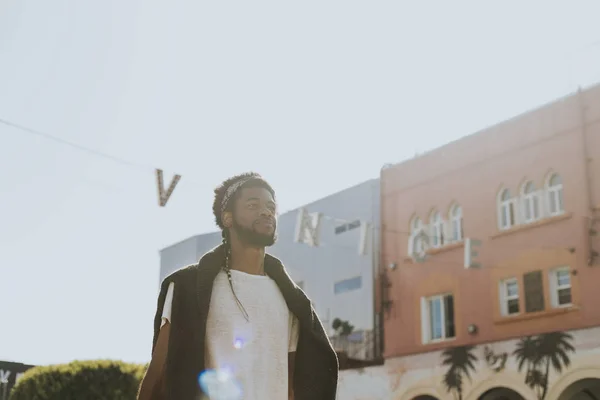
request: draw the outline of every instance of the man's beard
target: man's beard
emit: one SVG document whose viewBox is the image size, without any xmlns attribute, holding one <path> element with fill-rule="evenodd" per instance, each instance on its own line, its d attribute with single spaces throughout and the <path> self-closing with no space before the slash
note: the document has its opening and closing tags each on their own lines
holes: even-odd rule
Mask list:
<svg viewBox="0 0 600 400">
<path fill-rule="evenodd" d="M 234 219 L 233 224 L 233 229 L 242 243 L 252 247 L 268 247 L 273 245 L 277 241 L 276 228 L 272 234 L 264 234 L 257 232 L 252 228 L 248 228 L 243 226 L 239 224 Z"/>
</svg>

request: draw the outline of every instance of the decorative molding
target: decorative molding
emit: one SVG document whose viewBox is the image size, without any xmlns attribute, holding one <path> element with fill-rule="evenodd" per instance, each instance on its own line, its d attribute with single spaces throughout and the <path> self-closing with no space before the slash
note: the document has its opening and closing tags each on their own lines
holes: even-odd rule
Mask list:
<svg viewBox="0 0 600 400">
<path fill-rule="evenodd" d="M 514 226 L 509 229 L 501 231 L 489 237 L 494 239 L 512 234 L 547 225 L 554 223 L 572 218 L 573 213 L 566 213 L 561 215 L 549 217 L 533 222 L 525 224 L 521 224 Z"/>
</svg>

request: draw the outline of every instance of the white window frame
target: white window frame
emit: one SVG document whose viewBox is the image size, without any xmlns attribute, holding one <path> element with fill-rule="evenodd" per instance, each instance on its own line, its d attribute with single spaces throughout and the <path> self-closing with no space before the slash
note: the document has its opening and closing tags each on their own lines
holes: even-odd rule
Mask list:
<svg viewBox="0 0 600 400">
<path fill-rule="evenodd" d="M 449 239 L 453 242 L 459 242 L 463 240 L 463 220 L 462 207 L 456 203 L 451 209 L 449 217 L 450 223 L 450 234 Z"/>
<path fill-rule="evenodd" d="M 522 199 L 522 214 L 524 223 L 531 223 L 536 221 L 541 218 L 541 202 L 539 197 L 539 193 L 536 189 L 534 183 L 528 180 L 522 187 L 521 193 Z M 532 187 L 530 191 L 528 191 L 528 187 Z"/>
<path fill-rule="evenodd" d="M 499 287 L 500 295 L 500 311 L 503 316 L 511 316 L 519 315 L 521 312 L 519 285 L 518 278 L 510 278 L 504 280 L 500 282 L 500 289 Z M 509 313 L 508 302 L 511 300 L 517 300 L 519 304 L 519 311 L 515 313 Z M 517 288 L 517 295 L 508 295 L 508 284 L 516 284 Z"/>
<path fill-rule="evenodd" d="M 562 267 L 556 268 L 550 271 L 549 281 L 550 283 L 550 287 L 551 303 L 553 308 L 560 308 L 571 307 L 573 304 L 573 297 L 572 286 L 571 269 L 567 265 Z M 563 290 L 565 289 L 569 289 L 571 296 L 571 301 L 570 303 L 559 305 L 559 296 L 558 294 L 559 290 Z M 566 272 L 569 278 L 569 283 L 565 285 L 560 285 L 558 281 L 558 274 L 562 272 Z"/>
<path fill-rule="evenodd" d="M 564 214 L 564 187 L 562 181 L 562 177 L 556 173 L 552 173 L 548 178 L 546 184 L 546 203 L 547 212 L 549 216 L 556 216 Z M 554 177 L 560 178 L 560 183 L 551 186 L 551 182 Z M 552 199 L 554 199 L 554 202 L 557 208 L 556 210 L 552 210 Z"/>
<path fill-rule="evenodd" d="M 416 216 L 411 219 L 410 229 L 411 235 L 409 235 L 408 246 L 408 255 L 413 257 L 413 234 L 419 230 L 419 229 L 423 229 L 423 223 L 421 219 L 417 216 Z M 416 254 L 423 250 L 423 243 L 419 240 L 414 247 L 416 248 Z"/>
<path fill-rule="evenodd" d="M 441 247 L 445 245 L 444 221 L 440 212 L 435 211 L 431 214 L 429 227 L 430 229 L 430 238 L 432 247 L 437 248 Z"/>
<path fill-rule="evenodd" d="M 519 220 L 518 216 L 519 210 L 517 199 L 511 197 L 509 189 L 505 188 L 500 191 L 498 198 L 498 225 L 501 230 L 507 230 L 517 225 Z M 513 221 L 511 221 L 510 214 L 510 210 L 512 206 Z M 503 224 L 503 216 L 507 216 L 506 217 L 507 224 Z M 504 193 L 508 193 L 508 199 L 504 199 Z"/>
<path fill-rule="evenodd" d="M 452 296 L 454 305 L 454 315 L 456 319 L 456 305 L 454 296 L 451 292 L 442 294 L 421 298 L 421 318 L 422 340 L 423 344 L 435 343 L 453 340 L 456 338 L 456 320 L 454 321 L 455 331 L 454 337 L 446 337 L 446 326 L 445 322 L 446 316 L 446 312 L 444 298 L 447 296 Z M 441 338 L 437 338 L 433 339 L 431 333 L 431 326 L 430 322 L 431 318 L 430 301 L 438 299 L 441 303 L 441 329 L 442 331 Z"/>
</svg>

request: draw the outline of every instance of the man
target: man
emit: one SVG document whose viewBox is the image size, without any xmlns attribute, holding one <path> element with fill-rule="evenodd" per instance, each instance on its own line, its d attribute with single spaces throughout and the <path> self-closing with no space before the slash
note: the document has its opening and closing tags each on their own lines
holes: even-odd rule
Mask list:
<svg viewBox="0 0 600 400">
<path fill-rule="evenodd" d="M 203 256 L 198 263 L 179 270 L 167 277 L 162 283 L 154 325 L 155 329 L 151 361 L 138 393 L 138 400 L 189 400 L 201 398 L 218 399 L 222 397 L 249 400 L 335 400 L 338 372 L 338 360 L 320 321 L 304 292 L 293 283 L 279 260 L 265 253 L 265 247 L 273 245 L 276 239 L 276 205 L 274 192 L 270 185 L 257 173 L 247 173 L 230 178 L 215 190 L 213 209 L 216 222 L 222 231 L 223 243 Z"/>
</svg>

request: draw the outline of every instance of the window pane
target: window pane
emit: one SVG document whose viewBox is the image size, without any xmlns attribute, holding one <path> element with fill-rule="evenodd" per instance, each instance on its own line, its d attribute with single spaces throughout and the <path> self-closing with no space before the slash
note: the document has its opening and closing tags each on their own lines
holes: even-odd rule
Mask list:
<svg viewBox="0 0 600 400">
<path fill-rule="evenodd" d="M 338 294 L 354 290 L 361 288 L 362 284 L 362 277 L 358 276 L 353 278 L 337 282 L 334 285 L 334 294 Z"/>
<path fill-rule="evenodd" d="M 438 241 L 439 235 L 438 226 L 434 224 L 432 232 L 433 234 L 431 238 L 430 239 L 433 246 L 438 246 Z"/>
<path fill-rule="evenodd" d="M 430 318 L 430 324 L 431 330 L 430 335 L 432 340 L 441 339 L 442 337 L 442 307 L 440 298 L 438 298 L 429 300 Z"/>
<path fill-rule="evenodd" d="M 507 205 L 503 205 L 502 208 L 502 227 L 507 227 L 508 225 L 508 210 Z"/>
<path fill-rule="evenodd" d="M 557 192 L 558 202 L 558 210 L 559 212 L 564 210 L 563 197 L 563 192 L 564 191 L 560 190 Z"/>
<path fill-rule="evenodd" d="M 360 227 L 361 223 L 359 219 L 348 224 L 348 230 L 355 229 L 359 227 Z"/>
<path fill-rule="evenodd" d="M 412 224 L 412 232 L 416 232 L 416 231 L 421 229 L 423 227 L 422 222 L 419 218 L 415 218 Z"/>
<path fill-rule="evenodd" d="M 507 310 L 509 315 L 519 313 L 519 300 L 517 299 L 512 299 L 507 301 Z"/>
<path fill-rule="evenodd" d="M 514 208 L 512 203 L 508 205 L 510 215 L 509 216 L 510 226 L 513 226 L 515 223 Z"/>
<path fill-rule="evenodd" d="M 502 200 L 505 201 L 510 199 L 510 193 L 507 189 L 503 191 L 501 197 Z"/>
<path fill-rule="evenodd" d="M 347 229 L 347 225 L 345 224 L 340 226 L 339 226 L 335 228 L 335 233 L 338 234 L 345 232 Z"/>
<path fill-rule="evenodd" d="M 571 304 L 572 301 L 571 296 L 571 289 L 569 288 L 565 288 L 567 289 L 562 289 L 558 290 L 558 304 L 560 305 L 564 305 Z"/>
<path fill-rule="evenodd" d="M 558 286 L 561 286 L 570 285 L 570 276 L 569 271 L 568 271 L 562 270 L 564 271 L 558 271 L 557 274 L 557 280 Z"/>
<path fill-rule="evenodd" d="M 453 209 L 453 216 L 457 217 L 461 215 L 461 207 L 457 206 Z"/>
<path fill-rule="evenodd" d="M 517 282 L 513 281 L 506 283 L 506 293 L 508 297 L 518 296 L 518 287 Z"/>
<path fill-rule="evenodd" d="M 453 295 L 448 295 L 444 297 L 445 315 L 445 326 L 446 338 L 452 338 L 455 336 L 454 313 Z"/>
<path fill-rule="evenodd" d="M 560 175 L 556 174 L 552 176 L 550 180 L 550 186 L 556 186 L 561 184 L 562 183 L 562 179 L 561 179 Z"/>
<path fill-rule="evenodd" d="M 524 192 L 527 193 L 531 193 L 533 192 L 535 188 L 532 182 L 528 182 L 526 186 Z"/>
<path fill-rule="evenodd" d="M 525 219 L 528 221 L 532 219 L 531 210 L 531 198 L 526 198 L 524 202 Z"/>
<path fill-rule="evenodd" d="M 539 212 L 539 200 L 537 196 L 532 198 L 533 206 L 533 218 L 535 219 L 539 218 L 540 213 Z"/>
<path fill-rule="evenodd" d="M 551 214 L 557 213 L 557 207 L 556 192 L 553 191 L 549 193 L 549 206 L 550 210 L 549 210 Z"/>
</svg>

